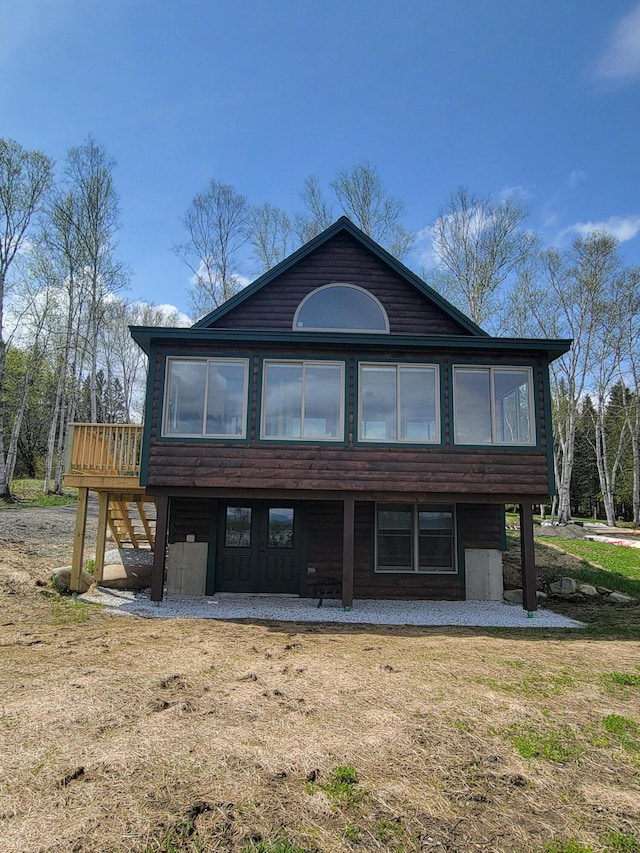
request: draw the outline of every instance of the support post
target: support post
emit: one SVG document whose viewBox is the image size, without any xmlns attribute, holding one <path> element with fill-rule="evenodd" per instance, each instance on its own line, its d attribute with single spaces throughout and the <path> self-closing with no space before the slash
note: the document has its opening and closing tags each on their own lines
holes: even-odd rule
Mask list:
<svg viewBox="0 0 640 853">
<path fill-rule="evenodd" d="M 353 604 L 353 572 L 354 568 L 355 514 L 355 503 L 353 499 L 345 499 L 343 509 L 343 561 L 342 584 L 342 604 L 345 609 L 350 609 Z"/>
<path fill-rule="evenodd" d="M 156 530 L 153 562 L 151 582 L 151 601 L 158 602 L 162 601 L 163 595 L 165 564 L 166 543 L 168 523 L 168 504 L 169 500 L 167 496 L 160 496 L 156 498 Z"/>
<path fill-rule="evenodd" d="M 107 521 L 109 500 L 109 493 L 101 490 L 98 494 L 98 521 L 96 547 L 94 577 L 97 583 L 101 583 L 103 578 L 106 542 Z"/>
<path fill-rule="evenodd" d="M 520 526 L 523 604 L 523 609 L 532 615 L 537 609 L 535 553 L 533 531 L 533 509 L 531 504 L 520 504 Z"/>
<path fill-rule="evenodd" d="M 86 525 L 88 494 L 88 489 L 85 487 L 79 487 L 78 494 L 72 563 L 70 582 L 70 590 L 76 592 L 80 591 L 80 581 L 83 561 L 86 529 Z"/>
</svg>

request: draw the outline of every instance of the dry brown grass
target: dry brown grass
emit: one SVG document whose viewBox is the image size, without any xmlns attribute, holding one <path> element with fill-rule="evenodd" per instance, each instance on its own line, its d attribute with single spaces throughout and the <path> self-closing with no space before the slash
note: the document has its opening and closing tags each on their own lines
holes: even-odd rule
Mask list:
<svg viewBox="0 0 640 853">
<path fill-rule="evenodd" d="M 576 633 L 485 632 L 478 630 L 360 628 L 125 618 L 59 598 L 34 584 L 45 577 L 53 561 L 38 548 L 0 542 L 0 848 L 4 851 L 88 851 L 96 853 L 123 851 L 244 851 L 260 839 L 288 838 L 301 851 L 393 850 L 414 851 L 537 851 L 553 838 L 574 839 L 601 851 L 606 832 L 637 833 L 640 814 L 640 736 L 626 744 L 604 730 L 603 719 L 612 714 L 640 724 L 640 685 L 617 684 L 601 677 L 614 671 L 640 675 L 640 642 L 593 640 Z M 347 765 L 359 774 L 354 796 L 332 797 L 328 784 L 333 768 Z M 562 760 L 520 754 L 512 739 L 519 734 L 538 746 L 556 738 Z"/>
</svg>

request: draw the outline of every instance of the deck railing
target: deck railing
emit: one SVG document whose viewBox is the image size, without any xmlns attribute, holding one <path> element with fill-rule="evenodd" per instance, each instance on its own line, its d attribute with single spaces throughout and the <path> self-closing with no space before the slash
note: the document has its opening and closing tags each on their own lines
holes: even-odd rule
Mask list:
<svg viewBox="0 0 640 853">
<path fill-rule="evenodd" d="M 140 455 L 142 440 L 142 426 L 130 424 L 97 424 L 75 423 L 70 425 L 72 429 L 72 436 L 66 474 L 101 474 L 119 476 L 138 476 L 140 471 Z"/>
</svg>

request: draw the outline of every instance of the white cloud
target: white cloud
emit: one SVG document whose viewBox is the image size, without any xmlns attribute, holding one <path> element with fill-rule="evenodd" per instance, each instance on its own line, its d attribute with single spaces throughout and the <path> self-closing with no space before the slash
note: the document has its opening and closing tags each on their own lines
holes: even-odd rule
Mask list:
<svg viewBox="0 0 640 853">
<path fill-rule="evenodd" d="M 440 260 L 433 241 L 433 225 L 428 225 L 416 232 L 415 239 L 415 247 L 420 265 L 426 269 L 434 269 L 440 267 Z"/>
<path fill-rule="evenodd" d="M 171 304 L 165 303 L 163 304 L 153 306 L 156 311 L 160 312 L 163 316 L 172 318 L 176 315 L 176 327 L 190 327 L 193 321 L 188 316 L 175 306 Z"/>
<path fill-rule="evenodd" d="M 585 178 L 585 172 L 579 169 L 574 169 L 569 176 L 568 181 L 569 186 L 574 186 L 576 185 Z"/>
<path fill-rule="evenodd" d="M 604 232 L 614 237 L 620 242 L 626 242 L 635 238 L 640 232 L 640 216 L 631 216 L 627 217 L 613 216 L 605 220 L 597 221 L 579 222 L 565 229 L 561 233 L 560 237 L 570 234 L 576 234 L 582 236 L 586 236 L 593 232 Z"/>
<path fill-rule="evenodd" d="M 533 192 L 530 187 L 522 185 L 514 185 L 516 186 L 506 187 L 499 193 L 498 198 L 502 201 L 522 202 L 532 198 Z"/>
<path fill-rule="evenodd" d="M 631 10 L 617 22 L 610 37 L 606 47 L 596 66 L 596 73 L 599 78 L 610 80 L 627 80 L 640 78 L 640 2 L 637 2 Z"/>
</svg>

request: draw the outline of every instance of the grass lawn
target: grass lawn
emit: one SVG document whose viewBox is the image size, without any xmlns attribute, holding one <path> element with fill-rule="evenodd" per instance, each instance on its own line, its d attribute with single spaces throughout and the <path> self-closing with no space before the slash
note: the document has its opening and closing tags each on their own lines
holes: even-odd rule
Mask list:
<svg viewBox="0 0 640 853">
<path fill-rule="evenodd" d="M 11 490 L 15 503 L 4 503 L 0 500 L 0 510 L 12 507 L 15 508 L 16 503 L 20 506 L 25 508 L 36 507 L 61 506 L 73 503 L 77 498 L 77 489 L 63 489 L 63 495 L 45 495 L 43 491 L 44 481 L 37 479 L 17 479 L 12 482 Z"/>
</svg>

